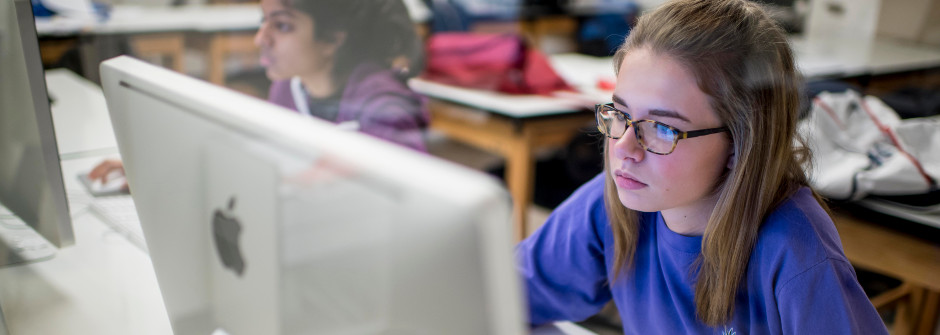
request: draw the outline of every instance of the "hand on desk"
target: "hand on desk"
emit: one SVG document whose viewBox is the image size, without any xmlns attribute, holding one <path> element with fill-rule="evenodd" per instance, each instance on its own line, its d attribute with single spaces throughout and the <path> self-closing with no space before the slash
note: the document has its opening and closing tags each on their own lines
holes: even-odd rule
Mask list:
<svg viewBox="0 0 940 335">
<path fill-rule="evenodd" d="M 87 177 L 90 182 L 88 186 L 90 191 L 95 195 L 100 195 L 118 193 L 129 193 L 129 188 L 124 173 L 124 168 L 121 160 L 106 160 L 100 163 L 88 173 Z"/>
</svg>

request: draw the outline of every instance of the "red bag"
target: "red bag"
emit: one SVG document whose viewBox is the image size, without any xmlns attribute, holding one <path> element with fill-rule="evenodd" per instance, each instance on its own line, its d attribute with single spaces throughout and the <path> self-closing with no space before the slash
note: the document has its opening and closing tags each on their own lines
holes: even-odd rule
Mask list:
<svg viewBox="0 0 940 335">
<path fill-rule="evenodd" d="M 516 35 L 496 34 L 453 33 L 436 33 L 429 38 L 427 45 L 427 54 L 428 64 L 422 76 L 425 79 L 451 85 L 516 94 L 539 94 L 546 95 L 559 90 L 575 91 L 552 68 L 546 57 L 540 51 L 528 48 L 522 39 Z"/>
</svg>

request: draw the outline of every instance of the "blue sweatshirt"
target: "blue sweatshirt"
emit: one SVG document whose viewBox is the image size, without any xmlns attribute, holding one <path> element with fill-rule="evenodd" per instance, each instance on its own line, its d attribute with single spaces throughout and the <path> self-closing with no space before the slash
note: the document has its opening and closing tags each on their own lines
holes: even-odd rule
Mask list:
<svg viewBox="0 0 940 335">
<path fill-rule="evenodd" d="M 700 254 L 702 237 L 689 237 L 672 232 L 665 224 L 660 213 L 640 213 L 640 231 L 634 264 L 615 280 L 613 276 L 614 260 L 614 242 L 603 199 L 604 178 L 602 173 L 581 187 L 552 213 L 546 224 L 517 246 L 516 254 L 519 270 L 525 281 L 531 324 L 538 325 L 557 320 L 580 321 L 595 314 L 612 298 L 620 311 L 625 334 L 887 334 L 886 328 L 857 281 L 854 271 L 844 254 L 834 224 L 806 187 L 799 190 L 770 214 L 762 225 L 746 271 L 730 322 L 717 328 L 706 326 L 696 318 L 691 266 Z"/>
</svg>

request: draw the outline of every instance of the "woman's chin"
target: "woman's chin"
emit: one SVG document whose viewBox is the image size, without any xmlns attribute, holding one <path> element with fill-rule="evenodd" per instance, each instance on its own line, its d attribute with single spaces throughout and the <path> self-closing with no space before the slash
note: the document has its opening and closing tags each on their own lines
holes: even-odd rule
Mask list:
<svg viewBox="0 0 940 335">
<path fill-rule="evenodd" d="M 639 196 L 635 194 L 618 194 L 618 197 L 622 205 L 627 208 L 635 211 L 644 212 L 655 212 L 661 210 L 656 204 L 652 204 L 643 197 Z"/>
<path fill-rule="evenodd" d="M 282 74 L 277 71 L 267 67 L 265 73 L 267 78 L 272 81 L 277 81 L 286 80 L 291 78 L 291 76 L 287 76 Z"/>
</svg>

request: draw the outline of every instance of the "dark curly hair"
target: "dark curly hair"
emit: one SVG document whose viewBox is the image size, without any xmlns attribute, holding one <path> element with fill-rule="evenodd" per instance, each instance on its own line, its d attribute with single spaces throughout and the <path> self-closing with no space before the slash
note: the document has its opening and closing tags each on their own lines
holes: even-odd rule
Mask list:
<svg viewBox="0 0 940 335">
<path fill-rule="evenodd" d="M 333 42 L 338 32 L 346 33 L 345 41 L 337 50 L 336 61 L 333 71 L 335 78 L 345 78 L 359 65 L 365 63 L 373 63 L 385 68 L 393 68 L 405 77 L 410 77 L 419 73 L 423 64 L 423 58 L 421 44 L 415 27 L 402 0 L 282 0 L 285 6 L 299 11 L 311 17 L 314 25 L 315 39 L 319 41 Z"/>
</svg>

